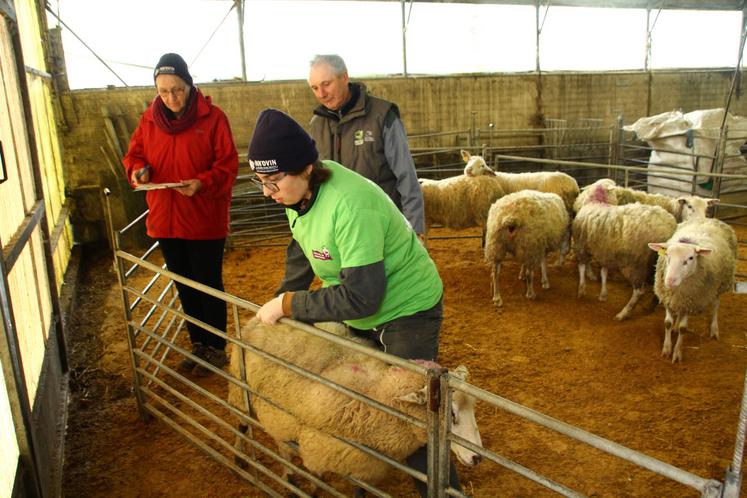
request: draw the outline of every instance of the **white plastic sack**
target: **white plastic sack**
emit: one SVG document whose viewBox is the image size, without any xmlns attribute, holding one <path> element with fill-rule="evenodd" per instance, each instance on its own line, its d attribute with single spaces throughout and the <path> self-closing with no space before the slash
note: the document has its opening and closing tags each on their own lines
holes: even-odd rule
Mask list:
<svg viewBox="0 0 747 498">
<path fill-rule="evenodd" d="M 627 131 L 633 131 L 641 139 L 646 141 L 653 148 L 649 160 L 648 192 L 676 196 L 693 192 L 693 181 L 696 185 L 693 193 L 710 198 L 713 186 L 712 177 L 675 174 L 673 172 L 691 171 L 703 173 L 711 172 L 721 126 L 724 115 L 724 109 L 698 110 L 684 114 L 678 110 L 640 119 L 633 124 L 623 128 Z M 726 122 L 728 132 L 723 173 L 738 174 L 747 174 L 747 160 L 741 154 L 740 149 L 747 139 L 747 118 L 728 114 Z M 745 181 L 723 180 L 720 189 L 721 193 L 745 188 Z"/>
</svg>

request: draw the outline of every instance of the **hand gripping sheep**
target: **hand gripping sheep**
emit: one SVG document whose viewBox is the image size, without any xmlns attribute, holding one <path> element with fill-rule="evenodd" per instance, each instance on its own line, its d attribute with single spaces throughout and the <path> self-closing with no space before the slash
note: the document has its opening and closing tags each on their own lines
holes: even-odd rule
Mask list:
<svg viewBox="0 0 747 498">
<path fill-rule="evenodd" d="M 232 344 L 230 371 L 238 379 L 244 363 L 247 384 L 256 395 L 251 395 L 251 408 L 267 433 L 276 441 L 280 454 L 287 456 L 287 442 L 295 442 L 305 467 L 318 475 L 327 472 L 350 476 L 373 483 L 381 480 L 392 470 L 388 464 L 340 441 L 332 434 L 356 441 L 401 462 L 427 443 L 425 430 L 306 377 L 246 349 Z M 259 349 L 421 420 L 425 419 L 426 411 L 423 376 L 403 368 L 386 364 L 379 360 L 284 324 L 270 326 L 262 324 L 255 317 L 241 329 L 241 340 Z M 481 441 L 474 415 L 474 398 L 455 390 L 452 405 L 451 432 L 481 447 Z M 453 442 L 452 449 L 463 464 L 474 467 L 479 461 L 481 456 Z M 229 403 L 245 412 L 245 390 L 230 382 L 228 397 Z M 450 374 L 466 379 L 466 367 L 459 367 Z"/>
<path fill-rule="evenodd" d="M 719 334 L 717 316 L 720 295 L 733 289 L 737 254 L 737 238 L 733 229 L 720 220 L 706 218 L 692 220 L 679 225 L 676 231 L 667 242 L 649 243 L 649 247 L 658 253 L 654 291 L 666 310 L 665 325 L 665 333 L 662 356 L 672 355 L 672 362 L 682 361 L 683 338 L 687 330 L 689 316 L 711 309 L 710 336 L 718 340 Z M 679 335 L 672 354 L 671 333 L 674 328 Z"/>
</svg>

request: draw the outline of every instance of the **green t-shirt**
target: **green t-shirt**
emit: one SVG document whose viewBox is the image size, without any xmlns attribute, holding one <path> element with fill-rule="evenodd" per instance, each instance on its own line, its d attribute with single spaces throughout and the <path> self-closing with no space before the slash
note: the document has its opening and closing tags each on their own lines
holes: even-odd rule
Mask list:
<svg viewBox="0 0 747 498">
<path fill-rule="evenodd" d="M 311 208 L 303 215 L 292 209 L 285 209 L 293 235 L 325 288 L 341 284 L 339 277 L 341 269 L 369 265 L 383 260 L 386 278 L 386 290 L 379 310 L 369 317 L 346 321 L 350 326 L 361 329 L 369 329 L 386 322 L 432 308 L 439 300 L 443 292 L 443 286 L 435 265 L 402 214 L 388 196 L 373 182 L 333 161 L 323 161 L 324 166 L 332 171 L 331 178 L 322 184 Z"/>
</svg>

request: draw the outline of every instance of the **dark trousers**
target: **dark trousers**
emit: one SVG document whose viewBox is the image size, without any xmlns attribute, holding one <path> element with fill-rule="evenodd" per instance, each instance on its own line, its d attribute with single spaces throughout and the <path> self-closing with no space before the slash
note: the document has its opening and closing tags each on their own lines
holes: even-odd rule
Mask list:
<svg viewBox="0 0 747 498">
<path fill-rule="evenodd" d="M 408 316 L 396 319 L 369 330 L 350 329 L 353 334 L 374 341 L 377 348 L 387 353 L 407 359 L 423 359 L 437 362 L 440 329 L 443 318 L 443 303 L 440 299 L 435 306 L 427 310 Z M 407 464 L 414 469 L 427 474 L 427 447 L 423 446 L 407 458 Z M 461 490 L 459 478 L 453 462 L 450 462 L 450 485 L 456 489 Z M 422 497 L 427 497 L 427 485 L 419 480 L 412 478 L 417 490 Z"/>
<path fill-rule="evenodd" d="M 191 240 L 170 238 L 172 239 L 158 239 L 168 270 L 223 292 L 222 268 L 225 239 L 209 240 Z M 227 319 L 226 303 L 222 300 L 206 294 L 189 286 L 176 282 L 179 297 L 185 313 L 218 329 L 225 332 Z M 199 343 L 221 350 L 225 349 L 226 340 L 188 321 L 187 326 L 192 344 Z"/>
</svg>

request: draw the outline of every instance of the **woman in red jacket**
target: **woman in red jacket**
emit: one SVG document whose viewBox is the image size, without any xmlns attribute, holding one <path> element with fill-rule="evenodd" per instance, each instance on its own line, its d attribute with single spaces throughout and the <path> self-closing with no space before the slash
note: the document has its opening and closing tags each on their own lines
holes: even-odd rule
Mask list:
<svg viewBox="0 0 747 498">
<path fill-rule="evenodd" d="M 195 87 L 185 61 L 177 54 L 169 53 L 162 56 L 154 71 L 154 81 L 158 94 L 143 114 L 130 142 L 129 149 L 123 160 L 128 176 L 134 186 L 152 183 L 182 183 L 184 187 L 150 190 L 146 195 L 149 212 L 146 222 L 147 234 L 157 239 L 169 270 L 216 289 L 223 290 L 222 265 L 225 240 L 228 234 L 231 193 L 238 169 L 238 157 L 227 116 Z M 184 312 L 222 331 L 226 331 L 226 306 L 224 301 L 214 298 L 183 284 L 176 283 Z M 187 326 L 192 344 L 192 354 L 220 368 L 226 364 L 225 339 L 189 322 Z M 180 363 L 180 368 L 203 374 L 208 372 L 188 357 Z"/>
</svg>

